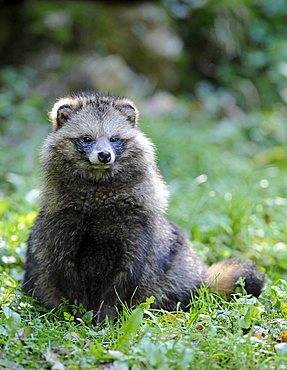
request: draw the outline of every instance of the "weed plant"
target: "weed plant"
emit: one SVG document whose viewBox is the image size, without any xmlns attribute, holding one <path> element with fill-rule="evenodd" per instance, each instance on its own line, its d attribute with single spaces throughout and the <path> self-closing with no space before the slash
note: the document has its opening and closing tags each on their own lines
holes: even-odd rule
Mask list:
<svg viewBox="0 0 287 370">
<path fill-rule="evenodd" d="M 281 110 L 247 115 L 241 122 L 214 121 L 203 113 L 180 111 L 158 118 L 146 117 L 142 118 L 142 128 L 156 144 L 159 164 L 170 191 L 170 205 L 167 216 L 187 231 L 193 239 L 196 252 L 209 263 L 232 257 L 253 260 L 266 275 L 266 287 L 259 299 L 246 295 L 243 281 L 236 296 L 230 302 L 203 287 L 192 298 L 188 312 L 181 311 L 180 303 L 175 313 L 152 309 L 153 296 L 137 307 L 124 303 L 116 324 L 106 320 L 104 325 L 94 326 L 92 322 L 93 314 L 76 305 L 69 311 L 65 302 L 59 309 L 46 310 L 30 297 L 26 296 L 20 288 L 25 252 L 25 242 L 38 210 L 39 181 L 38 158 L 40 144 L 49 129 L 45 111 L 50 107 L 38 97 L 27 95 L 27 82 L 30 77 L 24 74 L 20 84 L 14 71 L 6 71 L 5 78 L 6 90 L 1 92 L 1 137 L 0 264 L 0 369 L 7 369 L 153 369 L 287 369 L 287 196 L 287 161 L 285 112 Z M 83 309 L 83 314 L 80 319 L 73 313 Z"/>
</svg>

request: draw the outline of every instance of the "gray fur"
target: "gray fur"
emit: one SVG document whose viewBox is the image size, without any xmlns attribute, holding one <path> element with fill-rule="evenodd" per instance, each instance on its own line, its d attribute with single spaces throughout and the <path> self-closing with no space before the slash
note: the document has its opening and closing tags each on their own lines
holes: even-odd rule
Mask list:
<svg viewBox="0 0 287 370">
<path fill-rule="evenodd" d="M 184 232 L 165 218 L 164 213 L 167 203 L 167 194 L 166 187 L 157 168 L 152 144 L 137 127 L 137 109 L 131 101 L 122 98 L 99 95 L 80 95 L 65 98 L 56 103 L 50 115 L 54 128 L 45 141 L 41 155 L 42 180 L 41 201 L 41 210 L 36 220 L 28 241 L 27 261 L 23 288 L 47 307 L 59 306 L 63 297 L 72 302 L 76 300 L 88 309 L 99 313 L 99 321 L 107 315 L 114 317 L 119 295 L 121 300 L 129 303 L 135 291 L 133 303 L 141 302 L 151 295 L 156 297 L 155 306 L 170 310 L 175 309 L 179 301 L 184 309 L 190 301 L 190 292 L 194 292 L 203 282 L 207 282 L 208 267 L 194 254 L 191 244 Z M 97 145 L 97 141 L 106 142 L 116 158 L 108 169 L 90 162 L 88 157 Z M 77 140 L 87 134 L 95 140 L 95 144 L 83 152 L 77 150 Z M 254 295 L 259 295 L 264 278 L 255 271 L 251 273 L 252 268 L 248 268 L 248 276 L 260 285 Z M 112 144 L 107 140 L 115 134 L 122 140 L 117 144 Z M 234 276 L 231 276 L 232 286 L 236 283 Z M 58 111 L 61 106 L 65 106 L 60 115 Z"/>
</svg>

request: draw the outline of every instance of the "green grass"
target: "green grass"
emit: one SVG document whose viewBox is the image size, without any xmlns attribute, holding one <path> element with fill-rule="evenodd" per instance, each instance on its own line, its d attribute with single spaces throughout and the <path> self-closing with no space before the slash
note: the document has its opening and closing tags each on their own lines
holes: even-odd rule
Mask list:
<svg viewBox="0 0 287 370">
<path fill-rule="evenodd" d="M 287 327 L 287 154 L 286 145 L 287 133 L 284 110 L 248 115 L 241 123 L 225 121 L 214 122 L 202 112 L 197 114 L 188 106 L 172 115 L 155 119 L 143 118 L 142 127 L 158 148 L 159 165 L 170 189 L 170 203 L 168 217 L 181 226 L 193 237 L 195 250 L 209 263 L 231 257 L 251 258 L 267 276 L 266 287 L 259 299 L 244 295 L 244 290 L 234 299 L 228 302 L 203 288 L 192 302 L 188 313 L 156 311 L 150 308 L 151 298 L 138 307 L 125 308 L 116 323 L 94 328 L 91 322 L 92 315 L 89 311 L 80 319 L 67 312 L 64 305 L 57 310 L 47 311 L 21 291 L 20 284 L 22 278 L 26 239 L 38 209 L 38 149 L 48 130 L 45 111 L 50 108 L 38 98 L 25 95 L 26 88 L 24 76 L 21 86 L 14 87 L 15 76 L 11 74 L 5 82 L 9 89 L 1 93 L 2 115 L 0 181 L 1 189 L 0 212 L 0 306 L 0 369 L 11 369 L 135 369 L 286 369 L 287 343 L 282 343 Z"/>
</svg>

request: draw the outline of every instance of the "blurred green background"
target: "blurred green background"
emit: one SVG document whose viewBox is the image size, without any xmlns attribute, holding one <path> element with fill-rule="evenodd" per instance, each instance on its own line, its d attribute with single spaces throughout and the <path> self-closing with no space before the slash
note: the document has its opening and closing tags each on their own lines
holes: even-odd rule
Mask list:
<svg viewBox="0 0 287 370">
<path fill-rule="evenodd" d="M 223 258 L 242 256 L 254 260 L 264 269 L 277 269 L 276 278 L 287 272 L 287 180 L 286 176 L 287 156 L 286 142 L 287 138 L 286 106 L 287 102 L 287 0 L 235 0 L 85 1 L 8 0 L 0 2 L 0 206 L 0 270 L 9 272 L 17 281 L 21 279 L 25 250 L 25 242 L 39 206 L 39 148 L 49 129 L 47 114 L 56 98 L 75 91 L 88 89 L 126 95 L 137 103 L 142 114 L 142 128 L 155 143 L 158 149 L 159 164 L 170 190 L 170 207 L 168 216 L 188 231 L 193 237 L 196 250 L 210 263 Z"/>
<path fill-rule="evenodd" d="M 211 93 L 218 101 L 209 103 L 209 109 L 218 114 L 236 114 L 237 106 L 249 110 L 287 102 L 286 80 L 287 76 L 287 30 L 286 26 L 287 4 L 285 0 L 270 1 L 266 0 L 220 0 L 216 1 L 198 0 L 126 1 L 72 1 L 2 0 L 0 18 L 1 25 L 0 48 L 1 66 L 10 65 L 24 68 L 34 75 L 33 91 L 42 97 L 59 95 L 79 89 L 111 90 L 115 92 L 144 97 L 149 96 L 160 89 L 200 101 Z"/>
</svg>

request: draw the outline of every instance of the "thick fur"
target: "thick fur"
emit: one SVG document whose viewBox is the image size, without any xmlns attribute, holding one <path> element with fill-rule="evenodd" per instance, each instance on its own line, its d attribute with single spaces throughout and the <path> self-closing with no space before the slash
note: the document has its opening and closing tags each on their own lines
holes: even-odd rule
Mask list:
<svg viewBox="0 0 287 370">
<path fill-rule="evenodd" d="M 252 265 L 234 261 L 226 261 L 208 268 L 194 253 L 191 243 L 183 231 L 165 218 L 164 213 L 167 206 L 167 190 L 156 165 L 153 145 L 138 128 L 138 111 L 133 102 L 128 99 L 97 94 L 83 94 L 60 99 L 54 106 L 50 114 L 53 129 L 44 143 L 41 155 L 42 181 L 41 208 L 28 241 L 26 269 L 23 288 L 47 307 L 57 307 L 63 298 L 81 303 L 88 309 L 99 313 L 99 320 L 108 315 L 113 319 L 119 296 L 122 301 L 137 303 L 152 295 L 156 297 L 155 306 L 172 311 L 180 301 L 184 309 L 189 303 L 191 294 L 204 283 L 229 295 L 234 291 L 237 279 L 241 276 L 245 279 L 247 292 L 259 296 L 264 278 Z M 94 164 L 91 158 L 103 149 L 111 152 L 115 159 L 111 165 Z"/>
</svg>

